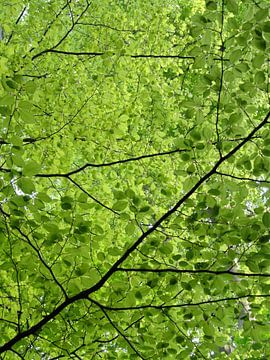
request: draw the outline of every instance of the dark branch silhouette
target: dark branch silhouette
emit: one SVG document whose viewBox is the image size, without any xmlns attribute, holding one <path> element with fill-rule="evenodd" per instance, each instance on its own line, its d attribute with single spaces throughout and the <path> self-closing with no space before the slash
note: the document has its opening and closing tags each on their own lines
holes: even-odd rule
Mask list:
<svg viewBox="0 0 270 360">
<path fill-rule="evenodd" d="M 197 270 L 168 268 L 166 269 L 160 269 L 138 268 L 122 268 L 120 267 L 115 271 L 130 272 L 161 273 L 176 273 L 183 274 L 181 273 L 194 274 L 201 274 L 224 275 L 228 274 L 233 276 L 252 277 L 270 277 L 270 273 L 249 273 L 233 271 L 229 269 L 230 270 L 205 270 L 199 269 Z"/>
<path fill-rule="evenodd" d="M 101 206 L 106 209 L 112 212 L 117 215 L 119 215 L 119 213 L 111 208 L 104 204 L 93 196 L 88 192 L 79 184 L 76 181 L 69 177 L 67 177 L 69 181 L 70 181 L 84 193 L 94 201 Z"/>
<path fill-rule="evenodd" d="M 237 176 L 230 174 L 225 173 L 223 172 L 217 171 L 216 174 L 223 176 L 232 178 L 233 179 L 244 181 L 249 181 L 257 183 L 270 183 L 270 181 L 269 180 L 265 180 L 250 178 Z"/>
<path fill-rule="evenodd" d="M 263 298 L 267 298 L 270 297 L 270 294 L 244 294 L 246 295 L 242 295 L 234 297 L 227 297 L 216 299 L 212 299 L 196 302 L 192 302 L 176 304 L 167 305 L 163 304 L 157 305 L 150 304 L 134 306 L 112 307 L 100 304 L 98 305 L 100 306 L 106 310 L 113 311 L 141 310 L 142 309 L 157 309 L 159 310 L 175 308 L 192 307 L 194 307 L 213 304 L 222 302 L 231 301 L 235 301 L 248 298 L 249 299 Z M 95 300 L 91 299 L 89 300 L 93 301 Z"/>
<path fill-rule="evenodd" d="M 64 55 L 77 56 L 86 56 L 95 57 L 102 56 L 106 54 L 106 52 L 96 52 L 82 51 L 78 52 L 74 51 L 70 51 L 58 50 L 54 48 L 50 48 L 52 49 L 48 49 L 44 50 L 37 54 L 32 57 L 32 61 L 39 57 L 43 55 L 48 53 L 52 53 Z M 175 59 L 189 59 L 193 60 L 196 58 L 193 56 L 186 56 L 177 54 L 173 55 L 163 54 L 122 54 L 121 56 L 133 58 L 143 58 L 170 59 L 174 58 Z M 119 54 L 112 52 L 111 52 L 107 54 L 114 55 L 119 55 Z"/>
<path fill-rule="evenodd" d="M 216 119 L 215 123 L 216 133 L 217 143 L 217 147 L 220 157 L 222 157 L 221 143 L 219 127 L 220 115 L 221 96 L 223 89 L 224 68 L 224 63 L 223 59 L 224 55 L 225 45 L 223 37 L 224 19 L 224 0 L 222 0 L 221 21 L 221 28 L 219 32 L 220 39 L 221 43 L 220 47 L 221 53 L 221 62 L 220 60 L 221 67 L 219 83 L 218 96 L 216 108 Z"/>
<path fill-rule="evenodd" d="M 52 278 L 55 283 L 60 289 L 64 295 L 67 300 L 68 296 L 65 290 L 62 285 L 58 280 L 55 275 L 52 269 L 46 262 L 43 258 L 40 251 L 33 243 L 30 239 L 28 235 L 23 232 L 19 227 L 16 227 L 17 230 L 30 246 L 35 252 L 37 255 L 40 261 L 43 265 L 49 272 Z"/>
<path fill-rule="evenodd" d="M 137 161 L 149 158 L 157 157 L 161 156 L 174 154 L 188 151 L 188 149 L 178 149 L 174 150 L 163 152 L 152 154 L 143 155 L 135 157 L 128 158 L 126 159 L 113 161 L 105 163 L 97 164 L 92 163 L 88 163 L 79 168 L 64 174 L 60 173 L 44 174 L 38 174 L 35 176 L 40 177 L 68 177 L 72 175 L 76 174 L 84 170 L 89 167 L 96 168 L 104 167 L 108 167 L 120 164 Z"/>
</svg>

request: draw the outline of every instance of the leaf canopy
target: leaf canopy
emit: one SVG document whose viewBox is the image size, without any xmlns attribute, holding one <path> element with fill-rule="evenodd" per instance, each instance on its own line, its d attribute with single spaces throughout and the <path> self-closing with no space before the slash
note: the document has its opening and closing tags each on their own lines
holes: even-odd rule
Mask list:
<svg viewBox="0 0 270 360">
<path fill-rule="evenodd" d="M 188 2 L 183 0 L 127 1 L 71 1 L 33 0 L 3 3 L 0 15 L 0 111 L 1 118 L 0 209 L 0 353 L 3 359 L 212 359 L 224 359 L 227 355 L 237 359 L 268 359 L 270 334 L 270 204 L 269 59 L 270 37 L 269 4 L 267 0 L 199 0 Z"/>
</svg>

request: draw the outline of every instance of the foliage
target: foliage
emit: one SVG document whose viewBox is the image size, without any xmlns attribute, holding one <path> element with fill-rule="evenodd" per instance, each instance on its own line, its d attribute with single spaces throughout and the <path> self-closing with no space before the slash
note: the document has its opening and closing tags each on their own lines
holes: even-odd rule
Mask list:
<svg viewBox="0 0 270 360">
<path fill-rule="evenodd" d="M 23 0 L 14 2 L 3 1 L 0 17 L 0 77 L 1 148 L 0 297 L 0 351 L 3 359 L 211 359 L 224 359 L 230 354 L 231 359 L 270 359 L 270 242 L 270 205 L 269 58 L 270 36 L 269 5 L 268 0 L 216 0 L 210 1 L 146 0 L 73 0 Z"/>
</svg>

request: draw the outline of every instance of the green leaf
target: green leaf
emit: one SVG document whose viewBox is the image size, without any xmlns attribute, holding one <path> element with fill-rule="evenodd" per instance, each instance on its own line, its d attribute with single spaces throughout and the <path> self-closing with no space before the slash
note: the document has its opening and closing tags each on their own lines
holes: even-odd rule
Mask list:
<svg viewBox="0 0 270 360">
<path fill-rule="evenodd" d="M 72 204 L 67 202 L 61 202 L 61 208 L 64 210 L 70 210 L 72 208 Z"/>
<path fill-rule="evenodd" d="M 144 213 L 144 212 L 148 212 L 151 208 L 148 206 L 142 206 L 144 207 L 140 208 L 139 212 Z"/>
<path fill-rule="evenodd" d="M 171 284 L 172 286 L 177 284 L 178 283 L 178 279 L 176 277 L 172 277 L 169 282 L 170 286 Z"/>
<path fill-rule="evenodd" d="M 47 203 L 51 202 L 53 200 L 48 196 L 49 195 L 43 192 L 39 192 L 37 195 L 38 198 L 44 202 Z"/>
<path fill-rule="evenodd" d="M 207 0 L 206 1 L 206 8 L 209 10 L 216 10 L 217 8 L 217 3 L 215 1 Z"/>
<path fill-rule="evenodd" d="M 270 213 L 268 212 L 266 212 L 263 214 L 262 221 L 265 227 L 270 227 Z"/>
<path fill-rule="evenodd" d="M 132 222 L 128 224 L 125 228 L 125 232 L 129 235 L 134 235 L 136 232 L 136 227 Z"/>
<path fill-rule="evenodd" d="M 263 39 L 255 39 L 253 42 L 255 47 L 260 50 L 265 51 L 266 49 L 266 41 Z"/>
<path fill-rule="evenodd" d="M 29 179 L 27 178 L 20 178 L 17 183 L 20 188 L 24 193 L 29 194 L 33 193 L 35 190 L 35 186 L 33 182 Z"/>
<path fill-rule="evenodd" d="M 185 341 L 185 337 L 183 336 L 178 336 L 180 335 L 176 336 L 176 338 L 175 339 L 178 344 L 180 344 L 184 342 Z"/>
<path fill-rule="evenodd" d="M 255 13 L 255 17 L 256 21 L 260 21 L 263 20 L 268 17 L 268 11 L 264 9 L 260 9 Z"/>
<path fill-rule="evenodd" d="M 236 0 L 225 0 L 225 4 L 228 10 L 231 12 L 235 14 L 238 12 L 238 6 Z"/>
<path fill-rule="evenodd" d="M 266 148 L 265 148 L 263 149 L 262 150 L 262 154 L 268 157 L 270 157 L 270 149 Z"/>
<path fill-rule="evenodd" d="M 263 54 L 259 54 L 261 55 L 257 55 L 253 58 L 252 63 L 254 67 L 259 68 L 264 64 L 265 58 Z"/>
<path fill-rule="evenodd" d="M 259 85 L 264 83 L 265 81 L 265 75 L 263 71 L 260 71 L 256 73 L 255 76 L 255 82 Z"/>
<path fill-rule="evenodd" d="M 236 63 L 242 56 L 242 51 L 239 49 L 233 51 L 232 52 L 229 56 L 229 58 L 232 63 Z"/>
<path fill-rule="evenodd" d="M 142 299 L 142 295 L 140 291 L 136 291 L 135 296 L 136 299 L 141 300 Z"/>
<path fill-rule="evenodd" d="M 268 243 L 270 239 L 270 236 L 268 235 L 264 235 L 266 236 L 262 236 L 259 238 L 259 242 L 262 243 Z"/>
<path fill-rule="evenodd" d="M 17 89 L 18 85 L 13 80 L 9 79 L 5 81 L 6 85 L 11 89 Z"/>
<path fill-rule="evenodd" d="M 6 95 L 1 98 L 0 99 L 0 106 L 12 106 L 14 103 L 15 99 L 13 95 Z"/>
<path fill-rule="evenodd" d="M 20 116 L 23 122 L 27 124 L 32 124 L 35 120 L 34 116 L 31 111 L 27 110 L 26 111 L 23 107 L 22 109 L 19 109 Z"/>
<path fill-rule="evenodd" d="M 253 260 L 250 259 L 246 261 L 246 264 L 250 271 L 256 273 L 260 272 L 260 270 L 258 264 Z"/>
<path fill-rule="evenodd" d="M 265 21 L 267 22 L 263 23 L 262 30 L 267 33 L 270 33 L 270 21 Z M 265 12 L 266 14 L 266 11 Z"/>
<path fill-rule="evenodd" d="M 37 162 L 33 160 L 30 160 L 26 162 L 23 167 L 23 173 L 25 176 L 29 176 L 36 175 L 40 170 L 40 166 Z"/>
<path fill-rule="evenodd" d="M 128 202 L 124 200 L 121 200 L 117 201 L 117 202 L 113 204 L 112 209 L 113 207 L 113 210 L 117 211 L 121 211 L 125 210 L 128 205 Z"/>
</svg>

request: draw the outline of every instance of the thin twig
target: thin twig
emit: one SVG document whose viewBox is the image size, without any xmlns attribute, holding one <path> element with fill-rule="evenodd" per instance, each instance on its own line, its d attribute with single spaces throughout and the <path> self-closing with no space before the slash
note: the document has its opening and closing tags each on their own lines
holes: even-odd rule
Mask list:
<svg viewBox="0 0 270 360">
<path fill-rule="evenodd" d="M 127 272 L 134 272 L 155 273 L 176 273 L 183 274 L 181 273 L 194 274 L 199 274 L 226 275 L 226 274 L 234 276 L 251 277 L 270 277 L 270 273 L 253 273 L 237 272 L 229 270 L 206 270 L 200 269 L 196 270 L 190 269 L 178 269 L 172 268 L 160 269 L 138 268 L 123 268 L 119 267 L 116 271 Z"/>
<path fill-rule="evenodd" d="M 97 168 L 104 167 L 108 167 L 120 164 L 137 161 L 149 158 L 157 157 L 162 156 L 174 154 L 188 151 L 188 149 L 174 149 L 176 150 L 167 151 L 158 153 L 142 155 L 121 160 L 119 160 L 97 164 L 93 163 L 87 163 L 84 165 L 76 169 L 66 173 L 37 174 L 36 176 L 39 177 L 68 177 L 72 175 L 76 174 L 84 170 L 89 167 Z"/>
</svg>

